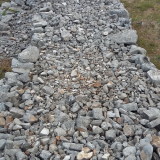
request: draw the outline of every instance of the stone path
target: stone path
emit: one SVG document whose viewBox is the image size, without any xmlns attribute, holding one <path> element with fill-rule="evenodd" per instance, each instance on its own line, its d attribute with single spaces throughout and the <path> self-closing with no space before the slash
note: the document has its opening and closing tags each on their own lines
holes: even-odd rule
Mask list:
<svg viewBox="0 0 160 160">
<path fill-rule="evenodd" d="M 11 3 L 3 3 L 0 9 L 0 29 L 1 55 L 13 57 L 12 62 L 12 72 L 7 72 L 4 79 L 0 80 L 0 160 L 86 160 L 160 160 L 160 153 L 160 73 L 146 56 L 146 51 L 136 45 L 137 37 L 136 31 L 132 29 L 128 13 L 119 0 L 70 0 L 66 1 L 62 0 L 12 0 Z"/>
</svg>

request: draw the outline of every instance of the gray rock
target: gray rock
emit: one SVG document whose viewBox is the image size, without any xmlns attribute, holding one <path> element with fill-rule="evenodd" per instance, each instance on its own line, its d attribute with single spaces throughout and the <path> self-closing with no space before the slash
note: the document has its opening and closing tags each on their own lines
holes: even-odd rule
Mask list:
<svg viewBox="0 0 160 160">
<path fill-rule="evenodd" d="M 48 86 L 44 86 L 42 89 L 42 91 L 46 93 L 47 94 L 52 95 L 54 93 L 54 89 L 53 88 Z"/>
<path fill-rule="evenodd" d="M 121 108 L 129 112 L 133 111 L 137 111 L 138 108 L 137 103 L 133 102 L 134 103 L 123 104 L 122 103 Z"/>
<path fill-rule="evenodd" d="M 76 151 L 81 151 L 83 147 L 83 144 L 79 144 L 73 143 L 63 142 L 63 146 L 64 148 Z"/>
<path fill-rule="evenodd" d="M 127 10 L 123 8 L 119 8 L 121 9 L 115 9 L 110 11 L 110 14 L 113 15 L 118 15 L 118 17 L 128 18 L 127 19 L 129 18 L 129 14 Z"/>
<path fill-rule="evenodd" d="M 92 129 L 94 134 L 99 134 L 103 132 L 102 128 L 101 128 L 98 126 L 93 126 Z"/>
<path fill-rule="evenodd" d="M 124 159 L 126 160 L 137 160 L 136 156 L 132 154 L 130 155 L 129 156 Z"/>
<path fill-rule="evenodd" d="M 113 141 L 116 137 L 116 131 L 112 129 L 109 130 L 105 132 L 105 136 L 106 140 L 112 140 Z"/>
<path fill-rule="evenodd" d="M 108 85 L 107 84 L 103 86 L 103 89 L 105 93 L 108 93 L 109 89 L 108 91 Z"/>
<path fill-rule="evenodd" d="M 6 140 L 4 139 L 0 139 L 0 150 L 3 150 L 5 146 L 6 142 Z"/>
<path fill-rule="evenodd" d="M 159 117 L 160 113 L 160 110 L 156 108 L 151 108 L 148 110 L 143 110 L 142 116 L 144 116 L 142 117 L 151 121 L 154 120 Z"/>
<path fill-rule="evenodd" d="M 135 30 L 125 30 L 123 31 L 122 31 L 118 33 L 111 35 L 110 38 L 112 41 L 120 44 L 124 43 L 125 44 L 136 44 L 138 38 L 137 33 Z"/>
<path fill-rule="evenodd" d="M 89 125 L 91 121 L 89 117 L 79 116 L 76 120 L 76 127 L 78 128 L 82 128 L 86 130 L 87 130 L 87 128 Z"/>
<path fill-rule="evenodd" d="M 18 58 L 20 62 L 36 62 L 38 60 L 39 56 L 39 49 L 37 47 L 33 46 L 30 46 L 28 47 L 20 53 L 19 52 Z"/>
<path fill-rule="evenodd" d="M 0 31 L 8 31 L 10 28 L 8 25 L 2 22 L 0 22 Z"/>
<path fill-rule="evenodd" d="M 76 102 L 75 102 L 72 107 L 71 110 L 73 113 L 77 112 L 80 108 L 79 104 Z"/>
<path fill-rule="evenodd" d="M 49 129 L 47 128 L 43 128 L 40 133 L 40 135 L 44 136 L 48 136 L 49 134 Z"/>
<path fill-rule="evenodd" d="M 150 78 L 153 83 L 160 84 L 160 71 L 158 70 L 149 70 L 147 73 L 148 77 Z"/>
<path fill-rule="evenodd" d="M 23 116 L 25 112 L 24 111 L 24 110 L 14 107 L 10 108 L 10 111 L 13 116 L 13 117 L 18 118 L 24 117 Z"/>
<path fill-rule="evenodd" d="M 140 154 L 141 160 L 151 160 L 152 159 L 153 149 L 152 145 L 148 143 L 149 144 L 145 144 L 141 150 Z"/>
<path fill-rule="evenodd" d="M 148 126 L 149 128 L 153 128 L 158 127 L 159 129 L 160 125 L 160 118 L 158 118 L 154 120 L 149 123 Z"/>
<path fill-rule="evenodd" d="M 56 136 L 65 136 L 66 135 L 66 131 L 63 129 L 59 127 L 55 129 L 54 132 Z"/>
<path fill-rule="evenodd" d="M 146 55 L 147 51 L 143 48 L 139 47 L 135 45 L 132 45 L 130 51 L 129 51 L 132 55 L 139 54 Z"/>
<path fill-rule="evenodd" d="M 103 120 L 104 118 L 102 111 L 102 108 L 93 108 L 92 112 L 93 116 L 94 119 L 98 119 Z"/>
<path fill-rule="evenodd" d="M 41 155 L 40 153 L 40 157 L 44 160 L 49 160 L 49 158 L 50 158 L 52 154 L 48 151 L 46 150 L 42 150 Z"/>
<path fill-rule="evenodd" d="M 18 151 L 17 153 L 16 151 L 16 156 L 17 160 L 22 160 L 27 159 L 27 157 L 22 151 Z"/>
<path fill-rule="evenodd" d="M 60 29 L 61 37 L 62 37 L 64 41 L 68 41 L 72 38 L 72 34 L 63 27 Z"/>
<path fill-rule="evenodd" d="M 6 109 L 5 104 L 4 103 L 0 103 L 0 112 L 7 110 Z"/>
<path fill-rule="evenodd" d="M 125 147 L 127 148 L 123 149 L 123 155 L 126 157 L 132 154 L 135 155 L 136 153 L 136 147 L 134 146 L 128 146 L 130 147 Z"/>
</svg>

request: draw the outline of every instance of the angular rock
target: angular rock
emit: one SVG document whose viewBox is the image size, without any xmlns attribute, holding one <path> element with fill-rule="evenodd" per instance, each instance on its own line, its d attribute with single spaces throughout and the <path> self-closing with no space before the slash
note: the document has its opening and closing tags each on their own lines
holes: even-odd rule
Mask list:
<svg viewBox="0 0 160 160">
<path fill-rule="evenodd" d="M 110 38 L 113 42 L 115 42 L 119 44 L 124 44 L 122 43 L 127 44 L 136 44 L 138 38 L 137 33 L 135 30 L 125 30 L 123 31 L 122 31 L 118 33 L 111 35 Z"/>
<path fill-rule="evenodd" d="M 48 86 L 45 86 L 41 89 L 47 94 L 52 95 L 54 93 L 54 89 L 53 88 Z"/>
<path fill-rule="evenodd" d="M 130 147 L 126 147 L 123 151 L 123 155 L 126 157 L 132 154 L 135 155 L 136 153 L 136 147 L 132 146 L 128 146 Z"/>
<path fill-rule="evenodd" d="M 105 136 L 106 140 L 112 140 L 113 141 L 116 137 L 116 131 L 112 129 L 109 130 L 105 132 Z"/>
<path fill-rule="evenodd" d="M 144 145 L 140 153 L 140 156 L 141 160 L 151 160 L 152 159 L 153 149 L 152 144 L 151 146 L 148 142 L 148 144 Z"/>
<path fill-rule="evenodd" d="M 23 116 L 25 112 L 24 111 L 24 110 L 14 107 L 13 106 L 10 110 L 11 114 L 12 112 L 13 117 L 18 118 L 24 117 Z"/>
<path fill-rule="evenodd" d="M 52 155 L 49 151 L 45 150 L 42 150 L 41 154 L 40 152 L 40 157 L 45 160 L 48 160 L 51 156 Z"/>
<path fill-rule="evenodd" d="M 98 119 L 103 120 L 104 118 L 102 110 L 102 108 L 93 108 L 92 112 L 93 116 L 94 119 Z"/>
<path fill-rule="evenodd" d="M 23 63 L 24 62 L 36 62 L 38 60 L 39 56 L 39 49 L 37 47 L 33 46 L 30 46 L 28 47 L 20 53 L 19 53 L 18 57 L 19 61 Z"/>
<path fill-rule="evenodd" d="M 62 37 L 64 41 L 68 41 L 72 38 L 72 34 L 63 27 L 60 29 L 61 37 Z"/>
<path fill-rule="evenodd" d="M 147 73 L 148 77 L 150 78 L 153 83 L 160 84 L 160 71 L 158 70 L 149 70 Z"/>
<path fill-rule="evenodd" d="M 0 150 L 3 150 L 5 146 L 6 142 L 6 140 L 4 139 L 0 139 Z"/>
<path fill-rule="evenodd" d="M 137 111 L 138 108 L 137 103 L 133 102 L 134 103 L 122 104 L 121 107 L 122 108 L 125 110 L 129 112 L 133 111 Z"/>
</svg>

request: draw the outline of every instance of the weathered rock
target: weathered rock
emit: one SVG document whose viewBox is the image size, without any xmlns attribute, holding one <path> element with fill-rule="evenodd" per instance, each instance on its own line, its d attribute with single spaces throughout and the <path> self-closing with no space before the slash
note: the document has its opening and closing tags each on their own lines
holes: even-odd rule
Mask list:
<svg viewBox="0 0 160 160">
<path fill-rule="evenodd" d="M 136 153 L 136 147 L 132 146 L 128 146 L 130 147 L 126 147 L 123 151 L 123 155 L 126 157 L 132 154 L 135 155 Z"/>
<path fill-rule="evenodd" d="M 138 38 L 137 33 L 135 30 L 126 30 L 122 31 L 118 33 L 111 35 L 110 38 L 111 40 L 119 44 L 123 44 L 121 43 L 128 44 L 136 44 Z"/>
<path fill-rule="evenodd" d="M 147 72 L 148 77 L 150 78 L 153 83 L 160 84 L 160 71 L 158 70 L 151 70 Z"/>
<path fill-rule="evenodd" d="M 10 110 L 11 114 L 12 112 L 13 117 L 18 118 L 24 117 L 23 116 L 25 112 L 24 111 L 24 110 L 14 107 L 13 106 Z"/>
<path fill-rule="evenodd" d="M 116 137 L 116 131 L 112 129 L 110 130 L 109 130 L 105 132 L 105 136 L 106 140 L 114 140 Z"/>
<path fill-rule="evenodd" d="M 33 46 L 30 46 L 28 47 L 20 53 L 19 53 L 18 57 L 19 61 L 23 63 L 24 62 L 36 62 L 38 60 L 39 56 L 39 49 L 37 47 Z"/>
<path fill-rule="evenodd" d="M 102 111 L 102 108 L 93 108 L 92 112 L 94 120 L 95 119 L 102 119 L 103 120 L 104 119 Z"/>
</svg>

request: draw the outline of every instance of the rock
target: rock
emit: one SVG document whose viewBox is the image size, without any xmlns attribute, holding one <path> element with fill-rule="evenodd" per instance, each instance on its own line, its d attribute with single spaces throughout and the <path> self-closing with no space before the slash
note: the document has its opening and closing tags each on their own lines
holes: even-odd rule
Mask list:
<svg viewBox="0 0 160 160">
<path fill-rule="evenodd" d="M 83 144 L 79 144 L 73 143 L 63 142 L 63 146 L 64 148 L 76 151 L 81 151 L 83 147 Z"/>
<path fill-rule="evenodd" d="M 118 17 L 122 17 L 128 19 L 129 18 L 129 14 L 127 10 L 123 8 L 118 8 L 120 9 L 115 9 L 110 11 L 110 14 L 113 15 L 117 15 Z"/>
<path fill-rule="evenodd" d="M 4 139 L 0 139 L 0 150 L 3 150 L 5 146 L 6 142 L 6 140 Z"/>
<path fill-rule="evenodd" d="M 71 110 L 73 113 L 77 112 L 80 108 L 79 104 L 76 102 L 75 102 L 72 107 Z"/>
<path fill-rule="evenodd" d="M 76 120 L 76 127 L 79 128 L 86 130 L 87 130 L 87 128 L 89 125 L 91 121 L 89 117 L 79 116 Z"/>
<path fill-rule="evenodd" d="M 160 71 L 158 70 L 149 70 L 147 73 L 148 77 L 150 78 L 153 83 L 160 84 Z"/>
<path fill-rule="evenodd" d="M 133 136 L 134 135 L 134 131 L 132 126 L 130 125 L 124 125 L 123 131 L 126 136 Z"/>
<path fill-rule="evenodd" d="M 151 142 L 154 147 L 159 148 L 160 148 L 160 136 L 152 136 L 152 142 Z"/>
<path fill-rule="evenodd" d="M 132 55 L 139 54 L 146 55 L 147 51 L 143 48 L 139 47 L 135 45 L 132 45 L 130 51 L 129 51 Z"/>
<path fill-rule="evenodd" d="M 23 120 L 26 122 L 30 123 L 34 123 L 38 121 L 38 119 L 33 115 L 29 113 L 27 113 L 23 116 Z"/>
<path fill-rule="evenodd" d="M 107 84 L 103 86 L 103 89 L 105 93 L 108 93 L 109 89 L 108 91 L 108 85 Z"/>
<path fill-rule="evenodd" d="M 10 30 L 10 27 L 6 24 L 2 22 L 0 22 L 0 31 L 6 31 Z"/>
<path fill-rule="evenodd" d="M 47 128 L 43 128 L 40 133 L 40 135 L 44 136 L 48 136 L 49 134 L 49 129 Z"/>
<path fill-rule="evenodd" d="M 64 41 L 68 41 L 72 38 L 72 34 L 63 27 L 60 29 L 61 37 L 62 37 Z"/>
<path fill-rule="evenodd" d="M 126 157 L 132 154 L 135 155 L 136 153 L 136 147 L 132 146 L 128 146 L 130 147 L 125 147 L 127 148 L 123 149 L 123 155 Z"/>
<path fill-rule="evenodd" d="M 63 160 L 70 160 L 71 156 L 67 155 L 68 156 L 65 156 Z"/>
<path fill-rule="evenodd" d="M 5 118 L 0 116 L 0 127 L 4 127 L 6 123 L 5 119 L 3 119 Z"/>
<path fill-rule="evenodd" d="M 3 104 L 5 103 L 0 103 L 0 112 L 7 110 L 6 109 L 5 105 Z"/>
<path fill-rule="evenodd" d="M 121 107 L 122 108 L 125 110 L 129 112 L 133 111 L 137 111 L 138 108 L 137 103 L 133 102 L 134 103 L 122 104 Z"/>
<path fill-rule="evenodd" d="M 142 116 L 144 116 L 142 117 L 151 121 L 154 120 L 159 117 L 160 113 L 160 110 L 156 108 L 151 108 L 148 110 L 143 110 Z"/>
<path fill-rule="evenodd" d="M 14 118 L 19 118 L 23 117 L 24 113 L 25 113 L 24 110 L 14 107 L 12 107 L 11 109 L 10 107 L 10 112 L 11 112 Z"/>
<path fill-rule="evenodd" d="M 38 60 L 39 56 L 39 49 L 37 47 L 33 46 L 30 46 L 28 47 L 20 53 L 19 53 L 18 57 L 19 61 L 23 63 L 24 62 L 36 62 Z"/>
<path fill-rule="evenodd" d="M 80 151 L 82 152 L 79 152 L 77 156 L 77 160 L 80 160 L 89 159 L 93 156 L 93 152 L 84 153 L 86 152 L 82 151 Z"/>
<path fill-rule="evenodd" d="M 138 38 L 137 33 L 135 30 L 126 30 L 122 31 L 118 33 L 111 35 L 110 38 L 111 40 L 119 44 L 123 44 L 121 43 L 128 44 L 136 44 Z"/>
<path fill-rule="evenodd" d="M 151 160 L 152 159 L 153 149 L 152 144 L 151 146 L 148 142 L 148 144 L 144 145 L 142 149 L 141 148 L 140 156 L 141 160 Z"/>
<path fill-rule="evenodd" d="M 76 69 L 74 70 L 72 70 L 71 75 L 71 77 L 75 77 L 78 76 L 78 73 Z"/>
<path fill-rule="evenodd" d="M 53 153 L 57 150 L 58 150 L 57 146 L 54 144 L 50 144 L 49 149 L 50 152 Z"/>
<path fill-rule="evenodd" d="M 124 159 L 126 160 L 137 160 L 136 156 L 132 154 L 130 155 L 129 156 Z"/>
<path fill-rule="evenodd" d="M 93 126 L 92 129 L 94 134 L 99 134 L 103 132 L 102 128 L 101 128 L 98 126 Z"/>
<path fill-rule="evenodd" d="M 102 156 L 102 160 L 108 160 L 110 156 L 110 153 L 106 153 Z"/>
<path fill-rule="evenodd" d="M 63 129 L 59 127 L 54 130 L 56 136 L 65 136 L 66 135 L 66 131 Z"/>
<path fill-rule="evenodd" d="M 41 158 L 45 160 L 48 160 L 51 156 L 52 155 L 49 151 L 45 150 L 42 150 L 41 154 L 40 155 Z"/>
<path fill-rule="evenodd" d="M 98 119 L 103 120 L 104 119 L 102 111 L 102 108 L 93 108 L 92 112 L 93 116 L 94 119 Z"/>
<path fill-rule="evenodd" d="M 22 160 L 27 159 L 27 157 L 22 151 L 18 151 L 17 153 L 16 151 L 16 159 L 18 160 Z"/>
<path fill-rule="evenodd" d="M 158 127 L 159 129 L 160 125 L 160 118 L 158 118 L 152 121 L 147 125 L 151 128 L 153 128 Z"/>
<path fill-rule="evenodd" d="M 109 130 L 105 132 L 105 136 L 106 140 L 112 140 L 113 141 L 116 137 L 116 131 L 112 129 Z"/>
<path fill-rule="evenodd" d="M 53 88 L 48 86 L 44 86 L 42 89 L 42 91 L 46 93 L 47 94 L 52 95 L 54 92 Z"/>
</svg>

